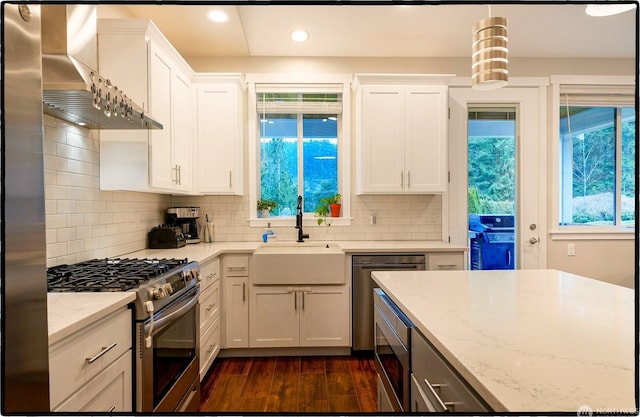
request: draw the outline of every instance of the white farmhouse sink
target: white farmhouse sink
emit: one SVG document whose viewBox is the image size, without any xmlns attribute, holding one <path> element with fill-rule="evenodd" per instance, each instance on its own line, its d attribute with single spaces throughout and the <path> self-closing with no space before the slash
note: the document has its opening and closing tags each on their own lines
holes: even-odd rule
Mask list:
<svg viewBox="0 0 640 417">
<path fill-rule="evenodd" d="M 261 245 L 257 248 L 253 255 L 254 268 L 253 281 L 254 285 L 303 285 L 326 284 L 345 284 L 345 254 L 337 244 L 322 242 L 275 242 Z"/>
</svg>

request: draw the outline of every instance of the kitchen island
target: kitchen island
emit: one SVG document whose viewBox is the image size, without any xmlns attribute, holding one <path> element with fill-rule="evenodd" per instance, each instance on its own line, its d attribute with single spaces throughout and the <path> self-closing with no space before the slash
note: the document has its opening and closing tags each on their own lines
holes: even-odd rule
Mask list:
<svg viewBox="0 0 640 417">
<path fill-rule="evenodd" d="M 413 322 L 422 334 L 495 412 L 575 412 L 583 406 L 597 412 L 636 413 L 635 384 L 634 290 L 555 270 L 518 270 L 514 271 L 450 271 L 374 272 L 372 276 L 382 289 Z"/>
</svg>

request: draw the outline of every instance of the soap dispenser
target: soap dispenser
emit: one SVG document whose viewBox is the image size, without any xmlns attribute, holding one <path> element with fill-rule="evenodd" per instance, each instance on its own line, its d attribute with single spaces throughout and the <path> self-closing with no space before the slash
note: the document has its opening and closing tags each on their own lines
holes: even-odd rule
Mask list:
<svg viewBox="0 0 640 417">
<path fill-rule="evenodd" d="M 275 235 L 275 233 L 271 226 L 270 222 L 268 223 L 267 224 L 267 228 L 266 226 L 265 231 L 262 236 L 263 242 L 266 243 L 273 241 L 277 239 Z"/>
</svg>

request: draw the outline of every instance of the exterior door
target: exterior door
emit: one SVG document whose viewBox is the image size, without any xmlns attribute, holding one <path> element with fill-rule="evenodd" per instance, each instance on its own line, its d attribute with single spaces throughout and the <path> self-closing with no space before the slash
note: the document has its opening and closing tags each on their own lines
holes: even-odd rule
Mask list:
<svg viewBox="0 0 640 417">
<path fill-rule="evenodd" d="M 466 87 L 450 87 L 449 92 L 450 118 L 449 123 L 449 163 L 451 176 L 446 211 L 449 218 L 449 228 L 448 233 L 450 241 L 457 244 L 468 244 L 468 113 L 470 108 L 481 106 L 511 107 L 516 109 L 518 116 L 516 132 L 515 168 L 516 182 L 515 203 L 516 269 L 529 269 L 544 268 L 546 264 L 546 249 L 545 232 L 546 228 L 545 207 L 546 201 L 545 192 L 546 186 L 544 113 L 541 109 L 546 101 L 546 91 L 541 87 L 521 88 L 507 88 L 491 91 L 476 91 Z"/>
</svg>

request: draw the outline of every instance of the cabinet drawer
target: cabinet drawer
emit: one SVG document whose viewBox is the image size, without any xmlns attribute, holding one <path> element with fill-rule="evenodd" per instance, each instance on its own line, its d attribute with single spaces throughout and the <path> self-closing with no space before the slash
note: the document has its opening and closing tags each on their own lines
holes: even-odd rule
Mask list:
<svg viewBox="0 0 640 417">
<path fill-rule="evenodd" d="M 464 267 L 464 255 L 461 253 L 444 253 L 440 254 L 427 254 L 427 270 L 462 270 Z"/>
<path fill-rule="evenodd" d="M 132 356 L 131 349 L 112 364 L 55 409 L 52 411 L 59 412 L 132 412 Z"/>
<path fill-rule="evenodd" d="M 225 277 L 239 276 L 243 276 L 245 277 L 249 275 L 249 255 L 230 255 L 225 257 L 223 262 L 224 268 L 224 273 Z"/>
<path fill-rule="evenodd" d="M 218 257 L 213 260 L 205 263 L 200 267 L 201 285 L 201 290 L 203 291 L 207 289 L 211 285 L 220 278 L 220 261 Z"/>
<path fill-rule="evenodd" d="M 451 366 L 426 340 L 414 327 L 411 338 L 411 358 L 412 370 L 415 382 L 425 395 L 431 405 L 438 412 L 463 412 L 472 413 L 489 411 L 490 410 L 468 384 Z"/>
<path fill-rule="evenodd" d="M 213 324 L 209 327 L 201 334 L 200 343 L 200 380 L 202 380 L 220 350 L 220 319 L 218 317 L 214 319 Z"/>
<path fill-rule="evenodd" d="M 50 346 L 49 353 L 50 402 L 54 407 L 97 375 L 132 346 L 132 318 L 130 309 L 122 309 L 98 321 Z"/>
<path fill-rule="evenodd" d="M 215 317 L 219 316 L 220 310 L 220 300 L 219 285 L 215 284 L 208 288 L 200 294 L 199 305 L 200 303 L 200 327 L 203 329 L 211 324 L 211 320 Z"/>
</svg>

